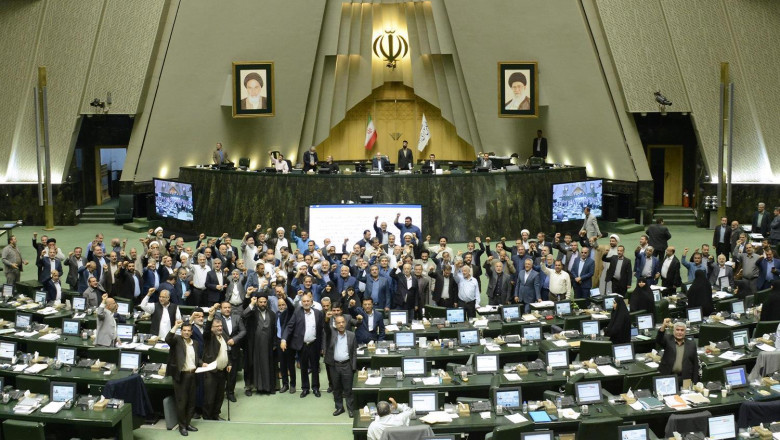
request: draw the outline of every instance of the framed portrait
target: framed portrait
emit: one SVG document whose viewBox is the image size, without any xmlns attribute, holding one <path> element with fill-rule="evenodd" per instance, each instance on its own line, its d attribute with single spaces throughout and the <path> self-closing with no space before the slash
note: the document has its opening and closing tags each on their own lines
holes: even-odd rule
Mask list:
<svg viewBox="0 0 780 440">
<path fill-rule="evenodd" d="M 275 109 L 274 94 L 274 83 L 273 62 L 233 62 L 233 118 L 255 117 L 274 116 Z"/>
<path fill-rule="evenodd" d="M 527 61 L 517 62 L 498 62 L 498 117 L 518 117 L 535 118 L 539 117 L 538 106 L 538 81 L 537 62 Z"/>
</svg>

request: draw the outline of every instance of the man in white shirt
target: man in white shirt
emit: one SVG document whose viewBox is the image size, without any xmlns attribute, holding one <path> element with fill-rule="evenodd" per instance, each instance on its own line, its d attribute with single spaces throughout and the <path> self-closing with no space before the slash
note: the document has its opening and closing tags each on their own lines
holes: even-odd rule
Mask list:
<svg viewBox="0 0 780 440">
<path fill-rule="evenodd" d="M 476 309 L 480 307 L 480 289 L 476 278 L 471 276 L 471 266 L 462 266 L 462 261 L 456 262 L 456 269 L 455 276 L 458 283 L 458 298 L 455 307 L 459 306 L 465 309 L 467 318 L 471 318 L 476 317 Z"/>
<path fill-rule="evenodd" d="M 150 314 L 152 322 L 151 326 L 150 333 L 158 335 L 160 339 L 164 339 L 167 334 L 177 320 L 181 319 L 181 314 L 177 305 L 170 302 L 170 292 L 166 290 L 159 291 L 159 302 L 149 304 L 150 297 L 154 294 L 155 288 L 150 288 L 142 300 L 140 306 L 145 312 Z"/>
<path fill-rule="evenodd" d="M 222 320 L 213 318 L 220 304 L 214 304 L 210 309 L 203 336 L 204 340 L 203 363 L 204 367 L 212 363 L 216 363 L 216 368 L 205 373 L 204 380 L 204 393 L 203 418 L 211 420 L 225 420 L 219 416 L 225 395 L 227 375 L 232 369 L 228 354 L 227 343 L 223 335 Z"/>
<path fill-rule="evenodd" d="M 377 413 L 378 417 L 368 426 L 367 435 L 368 440 L 379 440 L 386 429 L 390 427 L 403 426 L 408 426 L 413 410 L 408 406 L 404 404 L 400 404 L 400 411 L 396 414 L 392 414 L 393 409 L 399 409 L 399 406 L 392 397 L 385 401 L 380 401 L 377 405 Z"/>
<path fill-rule="evenodd" d="M 190 295 L 188 296 L 186 304 L 193 306 L 201 306 L 201 298 L 205 291 L 206 287 L 205 285 L 207 276 L 211 269 L 210 267 L 206 265 L 206 256 L 200 253 L 197 258 L 198 264 L 192 268 L 192 278 L 191 283 L 193 288 Z"/>
<path fill-rule="evenodd" d="M 554 268 L 552 271 L 544 265 L 541 266 L 541 270 L 549 277 L 549 298 L 553 301 L 559 301 L 571 298 L 571 293 L 572 289 L 570 275 L 562 270 L 562 264 L 560 260 L 556 260 Z"/>
</svg>

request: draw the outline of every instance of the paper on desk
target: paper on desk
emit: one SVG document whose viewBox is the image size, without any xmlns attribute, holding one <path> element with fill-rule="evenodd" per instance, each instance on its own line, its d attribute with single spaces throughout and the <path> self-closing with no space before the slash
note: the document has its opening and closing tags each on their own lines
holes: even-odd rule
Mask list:
<svg viewBox="0 0 780 440">
<path fill-rule="evenodd" d="M 557 341 L 553 341 L 553 344 L 559 347 L 567 347 L 569 346 L 569 342 L 565 340 L 555 340 Z"/>
<path fill-rule="evenodd" d="M 516 373 L 505 373 L 504 376 L 506 380 L 511 381 L 520 381 L 522 380 L 520 376 Z"/>
<path fill-rule="evenodd" d="M 664 403 L 669 407 L 678 410 L 685 409 L 689 408 L 688 404 L 678 395 L 664 396 Z"/>
<path fill-rule="evenodd" d="M 726 319 L 720 322 L 723 324 L 731 327 L 738 326 L 741 324 L 741 323 L 732 319 Z"/>
<path fill-rule="evenodd" d="M 709 400 L 706 396 L 705 398 L 701 393 L 692 393 L 688 394 L 682 395 L 682 398 L 686 401 L 697 404 L 703 404 L 710 403 L 710 398 Z"/>
<path fill-rule="evenodd" d="M 368 377 L 365 382 L 365 385 L 372 386 L 380 385 L 382 380 L 381 376 L 371 376 L 373 377 Z"/>
<path fill-rule="evenodd" d="M 712 294 L 713 299 L 717 299 L 720 300 L 729 298 L 733 297 L 733 295 L 729 293 L 720 291 Z"/>
<path fill-rule="evenodd" d="M 656 369 L 659 367 L 659 364 L 656 362 L 653 361 L 651 362 L 646 363 L 647 366 L 651 368 Z"/>
<path fill-rule="evenodd" d="M 22 338 L 29 338 L 38 334 L 38 332 L 37 331 L 33 331 L 27 332 L 22 331 L 22 332 L 15 333 L 15 335 L 14 336 Z"/>
<path fill-rule="evenodd" d="M 37 313 L 44 315 L 49 315 L 57 313 L 57 309 L 56 309 L 53 307 L 46 307 L 42 309 L 37 311 Z"/>
<path fill-rule="evenodd" d="M 488 411 L 484 412 L 482 412 L 480 413 L 480 417 L 483 419 L 490 419 L 491 417 L 491 413 Z"/>
<path fill-rule="evenodd" d="M 580 413 L 574 411 L 573 409 L 569 408 L 565 408 L 558 411 L 561 417 L 574 420 L 578 419 L 580 417 Z"/>
<path fill-rule="evenodd" d="M 153 379 L 162 380 L 164 379 L 164 376 L 157 374 L 152 374 L 149 376 Z"/>
<path fill-rule="evenodd" d="M 655 285 L 651 285 L 651 290 L 655 291 L 656 290 L 663 290 L 664 288 L 663 286 Z"/>
<path fill-rule="evenodd" d="M 147 351 L 152 348 L 152 346 L 144 344 L 139 343 L 135 348 L 135 350 L 144 352 Z M 157 348 L 156 345 L 155 348 Z"/>
<path fill-rule="evenodd" d="M 119 343 L 118 342 L 117 347 L 129 350 L 135 349 L 141 343 L 135 342 L 128 342 L 126 343 Z"/>
<path fill-rule="evenodd" d="M 388 332 L 395 332 L 399 331 L 399 327 L 397 325 L 393 324 L 389 324 L 385 326 L 385 331 Z"/>
<path fill-rule="evenodd" d="M 636 400 L 634 403 L 628 404 L 631 408 L 638 411 L 643 410 L 643 407 L 640 401 Z"/>
<path fill-rule="evenodd" d="M 52 341 L 60 339 L 60 335 L 59 335 L 55 333 L 49 333 L 47 334 L 42 336 L 38 339 L 41 340 Z"/>
<path fill-rule="evenodd" d="M 501 349 L 499 346 L 495 345 L 485 345 L 485 349 L 488 351 L 494 352 L 496 351 L 500 351 Z"/>
<path fill-rule="evenodd" d="M 43 413 L 52 414 L 58 413 L 64 406 L 66 402 L 50 402 L 40 410 L 42 414 Z"/>
<path fill-rule="evenodd" d="M 599 313 L 594 313 L 596 314 L 591 314 L 591 318 L 597 320 L 601 320 L 610 318 L 605 314 Z"/>
<path fill-rule="evenodd" d="M 772 436 L 774 440 L 780 440 L 780 432 L 776 432 L 778 433 L 773 433 Z"/>
<path fill-rule="evenodd" d="M 528 421 L 528 419 L 521 414 L 517 413 L 509 415 L 505 415 L 505 418 L 511 422 L 515 424 Z"/>
<path fill-rule="evenodd" d="M 20 372 L 26 369 L 28 365 L 24 364 L 14 365 L 13 370 L 15 372 Z"/>
<path fill-rule="evenodd" d="M 366 350 L 361 349 L 356 351 L 357 355 L 364 355 L 365 351 Z"/>
<path fill-rule="evenodd" d="M 155 350 L 156 349 L 168 349 L 170 348 L 168 344 L 163 342 L 159 342 L 154 345 Z"/>
<path fill-rule="evenodd" d="M 727 351 L 719 355 L 720 358 L 732 361 L 738 360 L 746 355 L 733 351 Z"/>
<path fill-rule="evenodd" d="M 597 366 L 597 370 L 602 374 L 606 376 L 618 375 L 620 374 L 618 370 L 610 365 L 599 365 L 601 366 Z"/>
<path fill-rule="evenodd" d="M 487 327 L 488 325 L 488 320 L 486 319 L 477 319 L 479 320 L 475 320 L 473 324 L 474 327 Z"/>
<path fill-rule="evenodd" d="M 216 370 L 216 361 L 213 362 L 204 367 L 200 367 L 196 368 L 195 373 L 200 373 L 205 372 L 212 371 Z"/>
<path fill-rule="evenodd" d="M 538 321 L 538 317 L 537 319 L 533 314 L 525 314 L 523 315 L 522 316 L 522 320 L 528 322 L 534 322 Z"/>
<path fill-rule="evenodd" d="M 431 376 L 427 377 L 422 377 L 422 381 L 424 385 L 429 386 L 437 385 L 441 382 L 439 382 L 439 378 L 437 376 L 429 377 Z"/>
<path fill-rule="evenodd" d="M 514 348 L 521 348 L 522 346 L 521 344 L 517 343 L 506 343 L 507 347 Z"/>
<path fill-rule="evenodd" d="M 412 323 L 411 328 L 411 330 L 424 330 L 425 328 L 423 324 L 418 322 L 416 323 Z"/>
<path fill-rule="evenodd" d="M 536 309 L 549 308 L 554 307 L 554 304 L 555 305 L 553 301 L 542 301 L 540 302 L 530 303 L 531 307 Z"/>
<path fill-rule="evenodd" d="M 24 370 L 26 373 L 30 373 L 32 374 L 40 372 L 44 370 L 48 367 L 48 364 L 44 363 L 37 363 L 30 366 Z"/>
<path fill-rule="evenodd" d="M 430 424 L 439 423 L 447 423 L 452 422 L 453 418 L 458 416 L 455 414 L 449 414 L 443 411 L 436 411 L 428 413 L 426 416 L 420 418 L 419 420 L 426 423 Z"/>
<path fill-rule="evenodd" d="M 776 350 L 775 347 L 769 345 L 764 343 L 760 343 L 756 345 L 760 350 L 767 351 L 774 351 Z"/>
<path fill-rule="evenodd" d="M 498 310 L 498 306 L 486 306 L 482 307 L 476 309 L 478 313 L 483 314 L 495 312 Z"/>
</svg>

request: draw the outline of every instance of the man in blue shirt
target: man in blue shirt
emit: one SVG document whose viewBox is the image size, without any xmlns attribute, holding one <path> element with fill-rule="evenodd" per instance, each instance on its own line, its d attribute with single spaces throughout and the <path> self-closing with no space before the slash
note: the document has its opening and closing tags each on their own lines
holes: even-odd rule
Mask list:
<svg viewBox="0 0 780 440">
<path fill-rule="evenodd" d="M 417 237 L 417 241 L 422 241 L 422 234 L 420 228 L 412 224 L 412 218 L 408 216 L 405 219 L 404 224 L 399 223 L 401 213 L 397 213 L 396 220 L 395 218 L 394 224 L 400 231 L 400 236 L 403 237 L 405 233 L 409 232 L 414 233 Z"/>
</svg>

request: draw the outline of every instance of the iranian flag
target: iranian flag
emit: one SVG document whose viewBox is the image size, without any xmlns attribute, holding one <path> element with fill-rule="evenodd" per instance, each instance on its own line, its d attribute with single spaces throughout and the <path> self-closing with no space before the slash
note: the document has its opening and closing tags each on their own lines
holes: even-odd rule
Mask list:
<svg viewBox="0 0 780 440">
<path fill-rule="evenodd" d="M 368 122 L 366 132 L 365 145 L 365 149 L 368 150 L 372 149 L 373 146 L 377 139 L 377 135 L 376 133 L 374 124 L 370 115 L 370 113 L 368 117 Z"/>
</svg>

